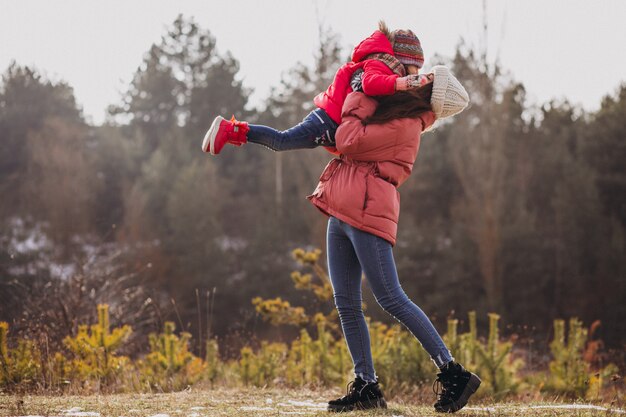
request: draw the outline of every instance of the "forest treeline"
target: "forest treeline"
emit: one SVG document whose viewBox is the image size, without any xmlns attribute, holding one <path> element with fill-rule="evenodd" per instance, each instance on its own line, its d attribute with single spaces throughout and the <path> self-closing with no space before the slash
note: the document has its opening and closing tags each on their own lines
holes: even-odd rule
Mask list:
<svg viewBox="0 0 626 417">
<path fill-rule="evenodd" d="M 39 70 L 14 63 L 3 72 L 0 92 L 0 319 L 9 322 L 14 333 L 45 335 L 53 345 L 66 335 L 78 333 L 78 323 L 95 322 L 94 310 L 99 303 L 110 304 L 111 324 L 132 324 L 137 345 L 171 319 L 201 342 L 216 334 L 235 344 L 239 336 L 280 336 L 257 316 L 250 299 L 276 297 L 306 303 L 290 284 L 290 273 L 297 267 L 290 253 L 297 247 L 324 249 L 326 220 L 306 199 L 331 155 L 322 149 L 276 153 L 259 146 L 227 147 L 217 158 L 201 153 L 201 137 L 217 114 L 282 128 L 293 126 L 313 108 L 312 98 L 330 83 L 335 71 L 350 55 L 332 31 L 321 31 L 314 66 L 298 64 L 291 68 L 258 109 L 247 104 L 250 91 L 240 80 L 238 60 L 229 53 L 220 53 L 214 36 L 191 19 L 179 16 L 159 41 L 148 49 L 121 101 L 110 106 L 107 121 L 99 126 L 88 122 L 77 104 L 70 84 L 45 78 Z M 401 188 L 402 206 L 395 256 L 404 290 L 434 319 L 439 328 L 445 328 L 447 318 L 476 310 L 480 319 L 495 311 L 502 317 L 502 333 L 523 332 L 548 340 L 552 319 L 578 317 L 586 326 L 599 319 L 602 323 L 596 334 L 618 351 L 624 345 L 626 285 L 625 233 L 626 221 L 626 84 L 607 94 L 597 111 L 589 112 L 562 100 L 538 105 L 529 104 L 523 82 L 511 79 L 504 69 L 461 43 L 453 57 L 433 57 L 426 64 L 447 63 L 469 92 L 472 106 L 451 121 L 424 135 L 413 175 Z M 384 322 L 391 322 L 380 309 L 369 307 L 368 314 Z M 366 304 L 376 305 L 368 293 Z"/>
</svg>

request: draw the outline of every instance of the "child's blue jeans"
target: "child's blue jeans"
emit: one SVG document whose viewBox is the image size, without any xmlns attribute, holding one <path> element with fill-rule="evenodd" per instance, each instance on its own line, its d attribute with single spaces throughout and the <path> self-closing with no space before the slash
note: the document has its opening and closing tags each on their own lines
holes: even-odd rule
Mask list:
<svg viewBox="0 0 626 417">
<path fill-rule="evenodd" d="M 369 333 L 362 309 L 362 296 L 361 289 L 362 273 L 363 271 L 379 305 L 405 326 L 420 342 L 437 366 L 441 367 L 453 360 L 450 352 L 431 322 L 421 309 L 410 300 L 400 285 L 390 242 L 372 234 L 359 230 L 336 218 L 331 216 L 328 223 L 327 236 L 327 246 L 328 264 L 335 302 L 339 315 L 345 339 L 353 361 L 355 375 L 366 381 L 375 381 L 376 377 L 372 358 Z"/>
<path fill-rule="evenodd" d="M 323 109 L 318 108 L 305 117 L 301 123 L 285 131 L 279 131 L 269 127 L 261 125 L 249 125 L 250 130 L 247 134 L 247 141 L 263 145 L 275 151 L 281 151 L 298 149 L 313 148 L 320 146 L 335 146 L 335 133 L 338 126 Z"/>
</svg>

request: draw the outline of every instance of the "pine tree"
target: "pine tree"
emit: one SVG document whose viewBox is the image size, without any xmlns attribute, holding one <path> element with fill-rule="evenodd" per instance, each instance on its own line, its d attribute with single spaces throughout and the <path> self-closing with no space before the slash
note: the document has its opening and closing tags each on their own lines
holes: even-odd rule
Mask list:
<svg viewBox="0 0 626 417">
<path fill-rule="evenodd" d="M 128 357 L 118 355 L 117 350 L 122 347 L 132 332 L 131 327 L 127 325 L 111 329 L 109 319 L 109 306 L 105 304 L 99 304 L 97 308 L 98 322 L 92 326 L 80 325 L 76 336 L 67 336 L 64 340 L 65 345 L 72 355 L 71 363 L 69 365 L 69 376 L 83 380 L 93 379 L 97 382 L 107 384 L 113 382 L 117 376 L 123 372 L 128 362 Z"/>
</svg>

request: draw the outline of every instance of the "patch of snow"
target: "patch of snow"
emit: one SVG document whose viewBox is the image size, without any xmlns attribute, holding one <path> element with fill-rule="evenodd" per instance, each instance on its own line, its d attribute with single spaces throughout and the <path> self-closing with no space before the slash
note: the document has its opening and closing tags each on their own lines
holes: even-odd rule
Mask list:
<svg viewBox="0 0 626 417">
<path fill-rule="evenodd" d="M 466 411 L 484 411 L 489 412 L 491 413 L 496 412 L 496 408 L 494 407 L 464 407 L 463 410 Z"/>
<path fill-rule="evenodd" d="M 94 412 L 88 412 L 82 411 L 82 407 L 74 407 L 69 409 L 62 412 L 64 416 L 73 417 L 100 417 L 101 415 L 100 413 Z"/>
<path fill-rule="evenodd" d="M 9 222 L 12 232 L 12 236 L 10 240 L 10 246 L 14 251 L 22 254 L 42 251 L 45 248 L 50 248 L 52 243 L 44 231 L 46 224 L 44 223 L 37 223 L 33 226 L 28 226 L 24 220 L 14 216 Z"/>
<path fill-rule="evenodd" d="M 269 398 L 267 399 L 266 400 L 266 404 L 272 404 L 273 402 L 274 401 L 270 398 Z"/>
<path fill-rule="evenodd" d="M 169 414 L 156 414 L 151 416 L 149 417 L 170 417 Z"/>
<path fill-rule="evenodd" d="M 45 222 L 37 222 L 28 218 L 13 217 L 5 221 L 9 227 L 8 234 L 0 236 L 0 245 L 7 248 L 11 260 L 18 258 L 19 262 L 9 262 L 7 269 L 11 275 L 40 274 L 44 271 L 48 271 L 53 278 L 68 279 L 81 271 L 94 269 L 101 271 L 112 273 L 115 268 L 111 264 L 111 257 L 124 251 L 124 246 L 116 243 L 102 243 L 99 238 L 92 236 L 73 236 L 72 241 L 76 246 L 81 248 L 80 255 L 80 261 L 65 262 L 60 260 L 61 249 L 48 235 L 47 230 L 49 224 Z M 31 256 L 31 260 L 20 259 L 21 255 Z"/>
<path fill-rule="evenodd" d="M 51 263 L 49 267 L 50 272 L 53 277 L 61 278 L 66 280 L 72 277 L 77 271 L 77 266 L 72 264 L 67 264 Z"/>
<path fill-rule="evenodd" d="M 239 407 L 240 410 L 245 411 L 265 411 L 274 410 L 274 408 L 270 407 L 265 407 L 247 406 L 242 406 L 244 407 Z"/>
<path fill-rule="evenodd" d="M 206 407 L 198 406 L 194 407 L 191 407 L 190 410 L 195 411 L 203 410 L 207 408 Z"/>
<path fill-rule="evenodd" d="M 553 404 L 551 405 L 535 405 L 516 407 L 517 410 L 546 409 L 560 409 L 583 410 L 594 410 L 618 413 L 622 414 L 626 413 L 626 410 L 607 408 L 605 407 L 587 404 Z M 466 407 L 462 409 L 465 411 L 485 411 L 490 413 L 494 413 L 499 410 L 506 410 L 510 408 L 505 406 L 496 406 L 494 407 Z"/>
<path fill-rule="evenodd" d="M 200 417 L 200 414 L 195 412 L 192 413 L 187 415 L 187 417 Z"/>
<path fill-rule="evenodd" d="M 621 413 L 626 413 L 625 410 L 618 409 L 614 409 L 588 404 L 562 404 L 560 405 L 543 405 L 529 406 L 524 408 L 533 409 L 567 409 L 590 410 L 595 410 L 612 412 Z"/>
<path fill-rule="evenodd" d="M 238 238 L 224 235 L 213 239 L 218 245 L 221 249 L 223 252 L 231 250 L 234 251 L 240 251 L 246 248 L 249 244 L 247 240 L 242 238 Z"/>
<path fill-rule="evenodd" d="M 303 415 L 307 414 L 307 413 L 300 411 L 285 411 L 279 410 L 279 414 L 283 414 L 298 415 Z"/>
</svg>

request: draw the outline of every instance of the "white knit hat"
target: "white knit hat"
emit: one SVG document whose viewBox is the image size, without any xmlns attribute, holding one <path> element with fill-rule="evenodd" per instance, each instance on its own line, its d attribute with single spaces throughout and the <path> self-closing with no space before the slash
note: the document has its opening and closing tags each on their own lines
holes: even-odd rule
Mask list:
<svg viewBox="0 0 626 417">
<path fill-rule="evenodd" d="M 433 86 L 431 100 L 431 107 L 437 118 L 441 119 L 455 115 L 465 109 L 469 103 L 469 95 L 461 84 L 452 74 L 448 68 L 442 65 L 437 65 L 430 70 L 434 75 Z"/>
</svg>

